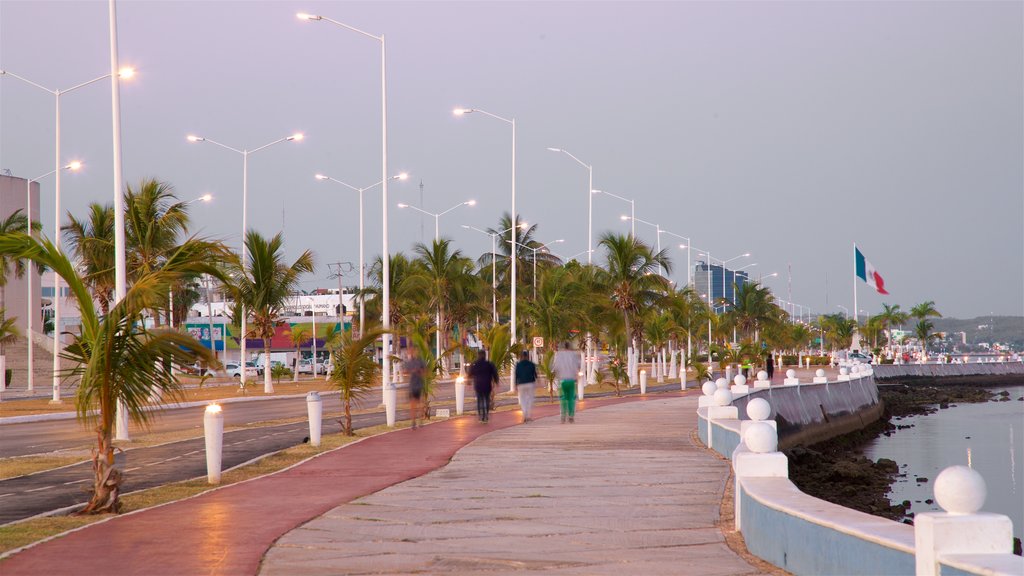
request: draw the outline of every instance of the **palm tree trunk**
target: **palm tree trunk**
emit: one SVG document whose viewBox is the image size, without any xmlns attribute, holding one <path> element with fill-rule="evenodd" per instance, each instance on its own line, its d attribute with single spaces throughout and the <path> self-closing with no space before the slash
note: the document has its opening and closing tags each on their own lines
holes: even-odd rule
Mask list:
<svg viewBox="0 0 1024 576">
<path fill-rule="evenodd" d="M 298 380 L 299 366 L 299 362 L 301 358 L 300 349 L 298 345 L 296 345 L 296 352 L 293 377 L 293 382 L 297 382 Z M 313 371 L 315 372 L 315 367 Z M 315 373 L 314 377 L 315 379 Z"/>
<path fill-rule="evenodd" d="M 94 488 L 89 504 L 78 514 L 82 515 L 111 512 L 116 513 L 120 510 L 119 492 L 123 477 L 121 472 L 114 467 L 114 449 L 111 436 L 111 427 L 98 426 L 97 431 L 98 445 L 93 454 Z"/>
</svg>

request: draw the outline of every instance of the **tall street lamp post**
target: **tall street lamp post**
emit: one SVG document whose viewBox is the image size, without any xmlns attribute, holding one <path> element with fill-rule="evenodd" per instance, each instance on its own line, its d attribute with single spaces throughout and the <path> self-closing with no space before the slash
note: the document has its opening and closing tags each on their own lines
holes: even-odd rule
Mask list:
<svg viewBox="0 0 1024 576">
<path fill-rule="evenodd" d="M 492 248 L 491 253 L 492 257 L 491 261 L 492 265 L 492 323 L 498 324 L 498 317 L 496 305 L 497 286 L 496 277 L 496 237 L 510 231 L 513 227 L 508 228 L 500 232 L 490 232 L 468 225 L 461 225 L 462 228 L 476 231 L 487 235 L 491 237 Z M 520 225 L 521 228 L 525 228 L 525 225 Z"/>
<path fill-rule="evenodd" d="M 511 224 L 513 229 L 519 224 L 516 209 L 516 120 L 502 117 L 481 109 L 467 108 L 457 108 L 452 112 L 457 116 L 473 113 L 479 113 L 504 122 L 511 126 L 512 138 L 511 162 L 512 166 L 511 189 Z M 517 285 L 517 255 L 513 245 L 511 264 L 511 304 L 510 343 L 514 345 L 517 341 L 516 293 Z M 514 389 L 515 381 L 514 366 L 510 370 L 510 385 Z M 517 239 L 518 233 L 514 232 L 513 240 Z"/>
<path fill-rule="evenodd" d="M 593 254 L 592 241 L 593 185 L 593 169 L 592 165 L 587 164 L 571 153 L 563 149 L 550 147 L 546 149 L 553 152 L 559 152 L 564 154 L 588 170 L 588 216 L 587 239 L 587 264 L 592 265 L 592 252 Z M 588 329 L 586 336 L 586 365 L 585 370 L 588 380 L 588 384 L 593 384 L 596 379 L 592 334 Z M 534 286 L 534 300 L 535 296 L 536 286 Z M 535 264 L 536 262 L 536 252 L 535 255 Z"/>
<path fill-rule="evenodd" d="M 64 90 L 47 88 L 31 80 L 6 70 L 0 70 L 0 76 L 9 76 L 46 92 L 54 96 L 55 108 L 55 166 L 52 174 L 55 174 L 55 226 L 53 242 L 57 252 L 61 252 L 60 216 L 61 188 L 61 96 L 89 85 L 113 77 L 110 73 L 76 85 Z M 61 323 L 60 278 L 54 271 L 54 319 L 53 380 L 53 403 L 60 403 L 60 381 Z M 131 78 L 134 74 L 134 68 L 122 68 L 117 75 L 121 78 Z M 123 208 L 119 213 L 115 208 L 115 219 L 120 217 L 122 224 L 120 231 L 123 237 Z M 115 207 L 120 205 L 121 197 L 119 189 L 115 189 Z M 119 185 L 117 171 L 115 168 L 115 185 Z M 123 287 L 116 300 L 120 300 L 124 293 Z M 118 114 L 115 108 L 114 122 L 118 122 Z M 115 225 L 115 236 L 120 230 Z M 115 144 L 118 135 L 115 129 Z M 118 267 L 118 271 L 123 271 L 123 267 Z"/>
<path fill-rule="evenodd" d="M 635 200 L 622 197 L 613 193 L 602 190 L 592 190 L 592 194 L 604 194 L 628 203 L 631 205 L 631 212 L 628 218 L 631 222 L 631 233 L 630 231 L 631 238 L 635 238 L 635 220 L 632 219 L 635 215 Z"/>
<path fill-rule="evenodd" d="M 33 308 L 33 279 L 32 264 L 30 263 L 26 274 L 27 282 L 27 327 L 26 332 L 28 349 L 27 350 L 27 391 L 34 391 L 34 348 L 32 338 L 33 325 L 36 312 Z M 31 183 L 39 181 L 62 170 L 77 171 L 83 164 L 78 161 L 73 161 L 57 170 L 52 170 L 38 177 L 26 181 L 26 217 L 28 224 L 28 233 L 32 235 L 31 190 Z M 55 381 L 54 400 L 60 401 L 59 381 Z M 55 292 L 55 303 L 60 294 Z"/>
<path fill-rule="evenodd" d="M 533 265 L 532 299 L 536 301 L 537 273 L 537 255 L 538 251 L 545 250 L 547 249 L 549 245 L 564 242 L 564 239 L 559 239 L 540 244 L 536 248 L 520 243 L 516 243 L 521 247 L 532 251 Z"/>
<path fill-rule="evenodd" d="M 439 240 L 439 221 L 440 217 L 454 210 L 463 206 L 475 206 L 475 200 L 470 200 L 461 202 L 442 212 L 438 213 L 433 213 L 408 204 L 400 203 L 396 206 L 399 208 L 410 208 L 423 214 L 431 216 L 435 219 L 435 232 L 434 241 L 436 245 Z M 440 302 L 441 295 L 439 294 L 438 306 L 435 318 L 435 323 L 437 328 L 437 332 L 435 336 L 435 360 L 440 363 L 441 355 L 441 338 L 442 330 L 440 314 L 441 307 Z"/>
<path fill-rule="evenodd" d="M 246 266 L 247 254 L 246 238 L 247 226 L 248 171 L 248 157 L 252 154 L 286 141 L 301 141 L 305 136 L 301 133 L 296 133 L 289 136 L 281 138 L 251 150 L 245 149 L 237 149 L 207 138 L 193 135 L 186 136 L 189 142 L 207 142 L 236 153 L 242 156 L 243 160 L 242 216 L 241 254 L 242 267 Z M 240 359 L 241 370 L 240 375 L 241 383 L 245 382 L 246 343 L 247 337 L 247 312 L 243 305 L 241 312 Z M 265 393 L 271 393 L 272 388 L 265 386 Z M 266 382 L 270 382 L 269 378 Z"/>
<path fill-rule="evenodd" d="M 296 16 L 302 20 L 327 22 L 380 42 L 381 78 L 382 155 L 381 167 L 382 205 L 382 324 L 384 331 L 382 337 L 383 353 L 384 359 L 382 363 L 382 393 L 388 405 L 388 390 L 394 389 L 391 379 L 390 289 L 390 260 L 388 236 L 388 216 L 389 198 L 388 193 L 387 126 L 386 40 L 384 34 L 377 36 L 343 23 L 324 16 L 300 13 Z M 389 405 L 387 422 L 390 427 L 394 424 L 396 406 Z"/>
<path fill-rule="evenodd" d="M 361 296 L 364 288 L 365 267 L 364 260 L 364 225 L 363 192 L 383 184 L 384 181 L 377 182 L 369 186 L 361 188 L 356 187 L 332 177 L 321 174 L 316 174 L 315 179 L 322 181 L 326 180 L 339 184 L 357 192 L 359 196 L 359 268 L 360 272 L 359 281 L 359 288 Z M 363 296 L 360 297 L 359 335 L 363 335 L 365 316 L 365 304 Z M 391 180 L 405 180 L 409 177 L 407 173 L 403 172 L 388 178 Z M 339 302 L 342 297 L 339 287 Z M 345 321 L 342 320 L 342 327 Z"/>
</svg>

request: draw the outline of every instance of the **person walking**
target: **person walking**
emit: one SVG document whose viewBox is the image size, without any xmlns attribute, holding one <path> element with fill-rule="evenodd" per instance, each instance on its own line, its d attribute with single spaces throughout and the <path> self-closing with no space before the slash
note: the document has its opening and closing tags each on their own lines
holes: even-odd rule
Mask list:
<svg viewBox="0 0 1024 576">
<path fill-rule="evenodd" d="M 576 382 L 579 375 L 581 363 L 579 354 L 571 349 L 571 343 L 567 341 L 563 343 L 563 350 L 559 350 L 555 355 L 553 366 L 556 377 L 560 382 L 561 392 L 560 400 L 561 422 L 565 423 L 568 418 L 568 423 L 574 423 L 576 403 Z"/>
<path fill-rule="evenodd" d="M 495 365 L 486 358 L 486 352 L 481 349 L 478 353 L 477 359 L 470 365 L 469 374 L 472 380 L 477 400 L 477 409 L 480 422 L 487 423 L 489 419 L 489 413 L 491 409 L 491 394 L 493 385 L 498 383 L 499 373 Z"/>
<path fill-rule="evenodd" d="M 771 381 L 773 377 L 774 371 L 774 359 L 773 354 L 769 353 L 766 358 L 766 369 L 768 380 Z"/>
<path fill-rule="evenodd" d="M 425 362 L 419 355 L 418 349 L 413 345 L 409 350 L 407 359 L 403 366 L 409 382 L 408 390 L 409 398 L 409 411 L 412 429 L 417 429 L 417 417 L 419 414 L 419 408 L 424 386 L 424 373 L 426 366 Z"/>
<path fill-rule="evenodd" d="M 523 424 L 532 421 L 532 412 L 535 396 L 537 373 L 536 366 L 529 358 L 529 352 L 524 350 L 521 355 L 521 360 L 516 364 L 515 371 L 515 386 L 523 417 Z"/>
</svg>

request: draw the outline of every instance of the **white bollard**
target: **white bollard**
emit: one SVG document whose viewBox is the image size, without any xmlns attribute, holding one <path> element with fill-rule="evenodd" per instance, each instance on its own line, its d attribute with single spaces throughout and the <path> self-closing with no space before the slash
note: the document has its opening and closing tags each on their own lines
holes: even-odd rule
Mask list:
<svg viewBox="0 0 1024 576">
<path fill-rule="evenodd" d="M 647 388 L 647 374 L 646 370 L 641 370 L 639 379 L 640 381 L 640 391 L 641 395 L 646 394 Z"/>
<path fill-rule="evenodd" d="M 115 439 L 119 441 L 130 441 L 130 437 L 128 429 L 129 420 L 128 417 L 128 411 L 120 400 L 116 401 L 115 422 Z"/>
<path fill-rule="evenodd" d="M 935 479 L 934 492 L 936 501 L 947 512 L 926 512 L 917 514 L 914 519 L 916 571 L 917 576 L 938 576 L 941 572 L 940 563 L 947 555 L 1004 555 L 1011 559 L 1013 544 L 1012 522 L 1009 517 L 999 514 L 979 512 L 984 504 L 987 492 L 984 480 L 978 472 L 966 466 L 952 466 L 943 470 Z"/>
<path fill-rule="evenodd" d="M 584 399 L 584 390 L 586 383 L 585 379 L 583 377 L 584 375 L 582 371 L 577 374 L 577 400 L 580 401 Z"/>
<path fill-rule="evenodd" d="M 762 370 L 757 373 L 753 388 L 757 389 L 758 388 L 766 388 L 770 387 L 770 382 L 766 371 Z"/>
<path fill-rule="evenodd" d="M 725 378 L 728 382 L 733 380 L 733 376 L 732 365 L 728 363 L 725 367 Z"/>
<path fill-rule="evenodd" d="M 713 421 L 725 419 L 739 420 L 738 407 L 731 405 L 733 398 L 732 392 L 727 388 L 718 388 L 713 394 L 713 404 L 707 408 L 707 430 L 708 446 L 712 447 Z"/>
<path fill-rule="evenodd" d="M 384 392 L 386 415 L 386 425 L 389 427 L 395 427 L 396 417 L 397 389 L 394 384 L 391 384 L 385 388 Z"/>
<path fill-rule="evenodd" d="M 839 381 L 850 381 L 851 377 L 849 368 L 843 366 L 840 370 L 839 375 L 837 379 Z"/>
<path fill-rule="evenodd" d="M 737 374 L 733 379 L 734 384 L 731 386 L 730 391 L 735 395 L 741 395 L 748 394 L 750 389 L 747 383 L 746 377 L 741 374 Z"/>
<path fill-rule="evenodd" d="M 315 391 L 310 391 L 307 395 L 307 408 L 309 423 L 309 437 L 311 446 L 316 447 L 320 447 L 322 427 L 323 401 L 319 394 Z"/>
<path fill-rule="evenodd" d="M 784 386 L 788 386 L 799 385 L 800 383 L 799 379 L 796 376 L 796 372 L 792 369 L 788 369 L 786 372 L 786 377 L 783 382 Z"/>
<path fill-rule="evenodd" d="M 465 397 L 466 389 L 465 378 L 461 375 L 456 378 L 455 385 L 456 411 L 457 415 L 462 415 L 464 411 Z"/>
<path fill-rule="evenodd" d="M 714 400 L 713 396 L 718 387 L 710 379 L 701 386 L 702 394 L 698 399 L 698 408 L 709 407 L 714 405 Z"/>
<path fill-rule="evenodd" d="M 815 375 L 812 381 L 815 384 L 823 384 L 827 383 L 827 378 L 824 369 L 816 369 Z"/>
<path fill-rule="evenodd" d="M 221 479 L 223 436 L 224 419 L 221 405 L 214 403 L 207 406 L 204 416 L 204 424 L 206 459 L 207 464 L 208 484 L 218 484 Z"/>
</svg>

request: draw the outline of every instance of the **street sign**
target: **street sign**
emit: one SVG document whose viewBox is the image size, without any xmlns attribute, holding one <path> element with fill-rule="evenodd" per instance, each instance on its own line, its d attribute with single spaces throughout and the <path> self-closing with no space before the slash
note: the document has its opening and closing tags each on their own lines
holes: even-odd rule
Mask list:
<svg viewBox="0 0 1024 576">
<path fill-rule="evenodd" d="M 544 338 L 539 336 L 535 336 L 534 338 L 533 336 L 533 347 L 538 348 L 543 348 L 544 346 Z"/>
</svg>

